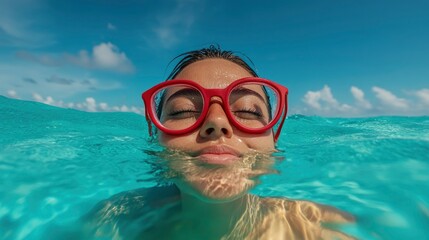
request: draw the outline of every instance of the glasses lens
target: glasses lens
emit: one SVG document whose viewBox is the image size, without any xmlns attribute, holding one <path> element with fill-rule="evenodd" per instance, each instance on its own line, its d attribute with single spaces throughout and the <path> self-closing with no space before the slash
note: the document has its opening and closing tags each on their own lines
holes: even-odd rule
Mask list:
<svg viewBox="0 0 429 240">
<path fill-rule="evenodd" d="M 258 83 L 247 83 L 239 85 L 232 89 L 229 98 L 229 102 L 230 110 L 237 123 L 249 129 L 260 129 L 271 123 L 275 116 L 274 115 L 278 112 L 279 100 L 279 93 L 274 88 L 269 85 Z"/>
<path fill-rule="evenodd" d="M 188 128 L 194 124 L 200 116 L 203 108 L 203 95 L 194 87 L 186 85 L 174 85 L 172 86 L 168 86 L 158 91 L 154 96 L 152 106 L 156 114 L 158 122 L 162 124 L 166 128 L 172 130 L 180 130 Z"/>
</svg>

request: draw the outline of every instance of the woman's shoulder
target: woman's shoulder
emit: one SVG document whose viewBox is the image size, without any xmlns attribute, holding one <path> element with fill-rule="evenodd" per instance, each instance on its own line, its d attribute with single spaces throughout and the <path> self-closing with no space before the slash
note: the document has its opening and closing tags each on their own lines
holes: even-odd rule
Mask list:
<svg viewBox="0 0 429 240">
<path fill-rule="evenodd" d="M 331 206 L 304 200 L 294 200 L 281 197 L 283 198 L 261 198 L 261 203 L 264 208 L 269 212 L 273 212 L 296 215 L 303 217 L 313 222 L 325 222 L 327 221 L 332 222 L 345 223 L 354 221 L 354 217 L 350 214 L 337 208 Z"/>
<path fill-rule="evenodd" d="M 90 212 L 84 216 L 84 218 L 103 217 L 126 217 L 141 216 L 143 213 L 161 208 L 167 205 L 176 203 L 179 197 L 179 192 L 175 186 L 166 186 L 162 187 L 142 188 L 122 192 L 114 195 L 107 199 L 103 200 L 96 204 Z"/>
<path fill-rule="evenodd" d="M 287 239 L 355 239 L 352 237 L 342 232 L 341 229 L 344 224 L 352 224 L 355 218 L 350 214 L 333 207 L 309 201 L 299 200 L 293 200 L 285 198 L 260 198 L 260 208 L 262 213 L 260 225 L 263 226 L 254 232 L 258 234 L 258 239 L 272 239 L 271 233 L 276 233 L 278 238 Z"/>
<path fill-rule="evenodd" d="M 156 220 L 161 218 L 166 215 L 176 211 L 180 205 L 178 200 L 179 193 L 176 187 L 172 186 L 162 187 L 142 188 L 119 193 L 99 202 L 86 214 L 76 221 L 63 226 L 56 226 L 46 231 L 46 238 L 53 239 L 112 239 L 114 238 L 133 239 L 143 230 L 151 227 L 156 224 Z"/>
<path fill-rule="evenodd" d="M 111 197 L 96 204 L 94 208 L 81 218 L 81 223 L 86 234 L 90 236 L 103 236 L 108 238 L 112 236 L 126 236 L 125 239 L 131 239 L 146 229 L 150 229 L 166 216 L 174 214 L 180 207 L 179 192 L 175 186 L 162 187 L 143 188 L 119 193 Z"/>
</svg>

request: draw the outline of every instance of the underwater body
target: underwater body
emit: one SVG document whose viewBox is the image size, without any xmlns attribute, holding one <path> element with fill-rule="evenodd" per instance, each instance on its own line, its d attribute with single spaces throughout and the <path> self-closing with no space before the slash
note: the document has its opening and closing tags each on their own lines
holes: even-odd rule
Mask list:
<svg viewBox="0 0 429 240">
<path fill-rule="evenodd" d="M 0 126 L 2 134 L 0 140 L 0 239 L 44 239 L 46 232 L 55 231 L 56 226 L 69 226 L 86 214 L 99 202 L 121 192 L 153 187 L 159 185 L 159 176 L 152 166 L 157 157 L 152 152 L 162 151 L 162 147 L 149 138 L 145 117 L 132 113 L 92 113 L 54 107 L 35 102 L 21 101 L 0 96 Z M 356 218 L 356 222 L 344 227 L 342 231 L 359 239 L 428 239 L 429 232 L 429 117 L 322 118 L 313 116 L 291 115 L 286 121 L 277 145 L 279 152 L 275 153 L 277 160 L 275 167 L 278 173 L 261 176 L 260 184 L 251 190 L 252 194 L 269 197 L 286 197 L 292 199 L 311 201 L 335 207 L 351 214 Z"/>
</svg>

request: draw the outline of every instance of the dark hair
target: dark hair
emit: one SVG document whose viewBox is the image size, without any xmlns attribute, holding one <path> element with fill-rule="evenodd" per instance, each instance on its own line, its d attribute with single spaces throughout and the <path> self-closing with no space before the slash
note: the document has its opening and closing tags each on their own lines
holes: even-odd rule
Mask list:
<svg viewBox="0 0 429 240">
<path fill-rule="evenodd" d="M 206 59 L 212 59 L 217 58 L 227 60 L 236 64 L 240 66 L 249 72 L 253 77 L 258 77 L 256 72 L 246 61 L 235 52 L 222 50 L 219 45 L 211 45 L 207 48 L 203 48 L 199 50 L 190 51 L 179 55 L 173 59 L 170 63 L 176 61 L 174 60 L 180 59 L 178 63 L 177 63 L 172 71 L 167 78 L 166 80 L 173 79 L 185 68 L 189 65 L 196 62 Z M 243 54 L 239 54 L 244 56 L 251 65 L 254 65 L 252 61 L 248 57 Z"/>
<path fill-rule="evenodd" d="M 176 61 L 174 60 L 180 59 L 172 71 L 167 78 L 167 80 L 173 79 L 184 69 L 191 64 L 202 60 L 209 59 L 223 59 L 234 63 L 240 66 L 249 72 L 253 77 L 258 77 L 258 75 L 254 69 L 247 63 L 247 61 L 252 65 L 254 65 L 252 61 L 246 55 L 242 54 L 247 60 L 246 62 L 242 57 L 238 56 L 235 52 L 231 51 L 222 50 L 219 45 L 211 45 L 207 48 L 203 48 L 199 50 L 195 50 L 186 52 L 179 55 L 173 59 L 170 63 Z M 269 111 L 269 118 L 272 119 L 271 106 L 268 94 L 264 86 L 263 87 L 267 100 Z M 161 104 L 159 104 L 157 110 L 157 116 L 160 120 L 163 108 Z M 159 100 L 158 98 L 159 103 L 163 103 L 165 95 L 166 94 L 162 94 Z"/>
</svg>

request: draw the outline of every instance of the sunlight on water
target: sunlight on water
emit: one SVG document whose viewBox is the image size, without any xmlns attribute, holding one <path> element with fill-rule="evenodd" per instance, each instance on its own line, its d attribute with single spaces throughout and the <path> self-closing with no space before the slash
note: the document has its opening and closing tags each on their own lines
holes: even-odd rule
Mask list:
<svg viewBox="0 0 429 240">
<path fill-rule="evenodd" d="M 40 239 L 47 230 L 66 225 L 88 213 L 98 202 L 120 192 L 157 185 L 165 178 L 166 170 L 159 166 L 160 159 L 169 159 L 173 153 L 164 152 L 162 148 L 148 138 L 146 122 L 143 116 L 127 113 L 91 113 L 55 108 L 50 106 L 0 97 L 0 107 L 2 114 L 0 129 L 3 133 L 0 142 L 0 239 Z M 249 158 L 247 167 L 252 171 L 263 170 L 271 173 L 258 178 L 260 184 L 250 191 L 261 196 L 274 196 L 309 200 L 339 208 L 356 216 L 356 224 L 344 227 L 344 231 L 361 239 L 424 239 L 428 237 L 429 211 L 429 158 L 429 117 L 386 117 L 351 119 L 310 117 L 295 115 L 288 118 L 278 144 L 280 151 L 269 158 Z M 190 160 L 185 164 L 169 163 L 176 166 L 175 171 L 167 173 L 172 177 L 195 170 L 191 176 L 214 180 L 217 171 L 235 173 L 243 168 L 213 170 L 210 174 Z M 272 167 L 264 168 L 263 159 L 274 162 Z M 256 172 L 248 172 L 242 175 L 244 180 Z"/>
</svg>

